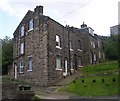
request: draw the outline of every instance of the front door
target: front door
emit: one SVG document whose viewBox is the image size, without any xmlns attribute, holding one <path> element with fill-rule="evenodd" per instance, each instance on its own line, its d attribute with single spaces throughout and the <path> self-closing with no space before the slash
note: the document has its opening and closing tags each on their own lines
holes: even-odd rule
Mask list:
<svg viewBox="0 0 120 101">
<path fill-rule="evenodd" d="M 67 74 L 67 70 L 68 66 L 67 59 L 65 59 L 65 67 L 64 65 L 65 68 L 64 69 L 63 76 L 66 76 Z"/>
</svg>

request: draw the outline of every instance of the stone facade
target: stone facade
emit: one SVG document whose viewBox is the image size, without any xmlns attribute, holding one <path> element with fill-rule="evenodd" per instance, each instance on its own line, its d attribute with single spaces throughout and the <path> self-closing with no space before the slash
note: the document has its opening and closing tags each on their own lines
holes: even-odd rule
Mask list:
<svg viewBox="0 0 120 101">
<path fill-rule="evenodd" d="M 79 69 L 81 67 L 85 65 L 92 64 L 102 61 L 104 58 L 101 56 L 100 60 L 98 57 L 99 51 L 103 52 L 102 44 L 102 40 L 96 35 L 92 35 L 89 31 L 89 27 L 86 27 L 88 26 L 84 24 L 80 27 L 82 28 L 77 28 L 66 26 L 64 26 L 47 16 L 43 15 L 43 6 L 38 6 L 33 10 L 35 11 L 28 11 L 27 13 L 15 31 L 13 35 L 14 35 L 14 43 L 13 56 L 14 60 L 13 63 L 13 67 L 10 73 L 9 73 L 12 78 L 25 80 L 29 82 L 44 86 L 56 84 L 54 83 L 56 82 L 65 76 L 67 76 L 73 73 Z M 99 40 L 99 47 L 97 47 L 98 42 Z M 95 42 L 95 46 L 94 48 L 94 44 Z"/>
</svg>

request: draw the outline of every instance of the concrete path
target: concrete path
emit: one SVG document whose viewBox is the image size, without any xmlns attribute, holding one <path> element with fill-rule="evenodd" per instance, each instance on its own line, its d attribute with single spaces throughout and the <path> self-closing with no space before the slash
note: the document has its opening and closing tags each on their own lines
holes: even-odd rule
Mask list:
<svg viewBox="0 0 120 101">
<path fill-rule="evenodd" d="M 75 71 L 77 72 L 67 77 L 62 79 L 58 82 L 57 81 L 56 86 L 61 86 L 69 84 L 71 82 L 76 78 L 80 76 L 80 71 Z"/>
<path fill-rule="evenodd" d="M 46 100 L 50 99 L 50 101 L 55 100 L 53 101 L 61 99 L 65 100 L 63 99 L 69 100 L 67 99 L 72 99 L 74 100 L 79 99 L 83 101 L 83 100 L 85 101 L 91 99 L 91 101 L 93 101 L 94 98 L 95 100 L 96 101 L 96 99 L 99 99 L 99 101 L 116 101 L 120 101 L 120 100 L 118 100 L 118 96 L 117 95 L 115 96 L 108 96 L 94 97 L 89 96 L 91 97 L 79 96 L 78 96 L 71 94 L 65 93 L 67 92 L 62 93 L 58 92 L 58 89 L 63 86 L 68 84 L 74 80 L 76 78 L 80 76 L 80 71 L 77 71 L 77 72 L 67 77 L 62 79 L 58 82 L 57 82 L 55 86 L 49 87 L 41 87 L 43 88 L 39 87 L 35 87 L 34 90 L 35 91 L 37 96 L 41 99 L 48 99 Z M 84 100 L 85 99 L 87 100 Z"/>
</svg>

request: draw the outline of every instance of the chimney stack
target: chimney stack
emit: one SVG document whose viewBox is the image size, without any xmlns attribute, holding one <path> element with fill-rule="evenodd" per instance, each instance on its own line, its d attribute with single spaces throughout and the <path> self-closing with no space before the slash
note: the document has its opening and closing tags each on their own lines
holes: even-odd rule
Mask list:
<svg viewBox="0 0 120 101">
<path fill-rule="evenodd" d="M 85 25 L 83 21 L 83 25 L 82 23 L 81 28 L 83 28 L 87 27 L 86 23 Z"/>
<path fill-rule="evenodd" d="M 39 14 L 43 15 L 43 6 L 36 6 L 36 9 L 35 7 L 34 12 Z"/>
</svg>

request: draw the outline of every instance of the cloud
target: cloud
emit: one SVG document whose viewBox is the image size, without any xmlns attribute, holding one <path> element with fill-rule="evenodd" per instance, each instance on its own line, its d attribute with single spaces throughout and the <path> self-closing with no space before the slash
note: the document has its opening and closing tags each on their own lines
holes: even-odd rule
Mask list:
<svg viewBox="0 0 120 101">
<path fill-rule="evenodd" d="M 14 10 L 11 6 L 10 4 L 11 0 L 1 0 L 0 5 L 0 10 L 8 13 L 11 15 L 15 14 L 14 13 Z"/>
<path fill-rule="evenodd" d="M 38 5 L 43 5 L 44 7 L 44 15 L 50 16 L 50 17 L 64 25 L 67 24 L 74 26 L 79 28 L 83 21 L 88 24 L 88 26 L 94 27 L 92 28 L 95 29 L 96 33 L 105 34 L 107 33 L 108 36 L 109 31 L 109 27 L 115 24 L 117 24 L 117 3 L 120 0 L 1 0 L 0 5 L 0 10 L 5 12 L 11 15 L 15 16 L 21 21 L 22 19 L 25 15 L 28 10 L 32 10 L 33 11 L 37 4 Z"/>
</svg>

